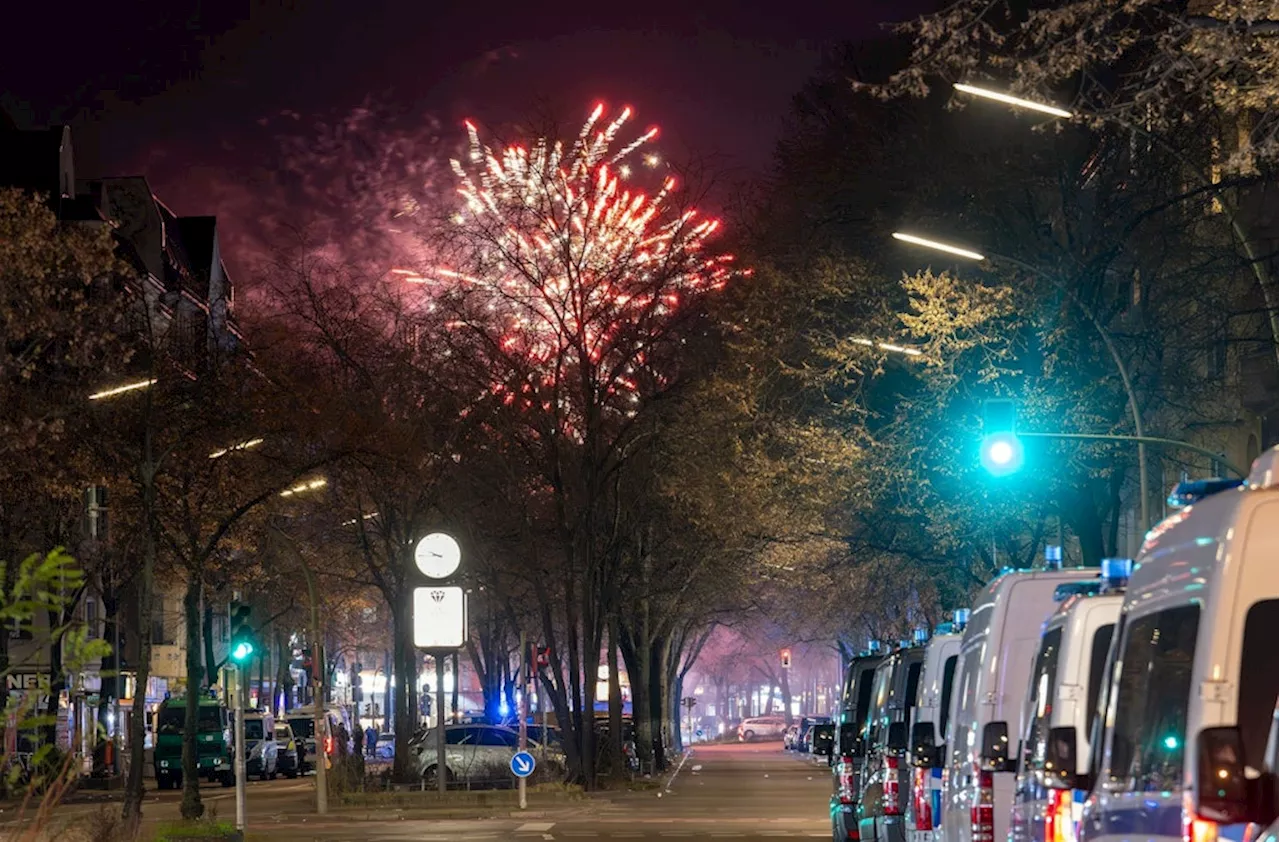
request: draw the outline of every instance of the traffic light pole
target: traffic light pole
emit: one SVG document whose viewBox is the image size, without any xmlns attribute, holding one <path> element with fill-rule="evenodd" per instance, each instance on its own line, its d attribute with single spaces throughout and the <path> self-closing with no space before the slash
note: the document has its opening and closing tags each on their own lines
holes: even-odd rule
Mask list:
<svg viewBox="0 0 1280 842">
<path fill-rule="evenodd" d="M 235 753 L 233 767 L 235 779 L 235 794 L 236 826 L 242 837 L 246 830 L 247 818 L 246 791 L 246 750 L 244 720 L 244 711 L 247 693 L 246 668 L 244 664 L 238 664 L 235 668 L 236 684 L 233 701 L 234 707 L 234 741 Z"/>
<path fill-rule="evenodd" d="M 526 751 L 528 744 L 528 725 L 529 667 L 529 652 L 525 633 L 522 629 L 520 636 L 520 675 L 521 701 L 519 707 L 519 713 L 518 744 L 520 753 Z M 519 809 L 527 809 L 527 777 L 518 777 L 518 793 Z M 545 732 L 541 737 L 542 742 L 547 741 Z"/>
</svg>

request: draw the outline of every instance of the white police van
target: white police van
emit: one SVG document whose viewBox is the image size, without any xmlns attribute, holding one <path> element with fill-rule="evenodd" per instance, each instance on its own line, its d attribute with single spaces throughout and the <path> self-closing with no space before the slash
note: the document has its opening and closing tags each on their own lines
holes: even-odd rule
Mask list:
<svg viewBox="0 0 1280 842">
<path fill-rule="evenodd" d="M 1011 842 L 1074 842 L 1083 803 L 1089 788 L 1089 737 L 1099 711 L 1098 700 L 1105 679 L 1108 654 L 1123 601 L 1123 589 L 1133 568 L 1131 559 L 1103 559 L 1100 578 L 1066 599 L 1045 623 L 1033 667 L 1027 703 L 1023 713 L 1019 765 L 1010 820 Z"/>
<path fill-rule="evenodd" d="M 954 712 L 950 715 L 947 764 L 944 771 L 942 835 L 946 842 L 1002 842 L 1007 838 L 1016 763 L 1009 736 L 1016 736 L 1042 624 L 1056 606 L 1055 593 L 1059 586 L 1093 576 L 1095 570 L 1051 570 L 1006 572 L 994 580 L 976 596 L 962 643 L 955 684 Z"/>
<path fill-rule="evenodd" d="M 1277 697 L 1277 599 L 1280 594 L 1280 502 L 1277 498 L 1277 449 L 1260 456 L 1244 484 L 1210 480 L 1178 487 L 1174 495 L 1191 504 L 1161 522 L 1146 537 L 1126 592 L 1111 656 L 1113 665 L 1103 732 L 1099 739 L 1098 781 L 1084 806 L 1079 832 L 1082 842 L 1116 842 L 1139 839 L 1155 842 L 1214 842 L 1219 839 L 1242 839 L 1249 822 L 1268 825 L 1276 816 L 1276 776 L 1265 768 L 1263 757 Z"/>
<path fill-rule="evenodd" d="M 945 735 L 947 731 L 963 633 L 970 614 L 969 609 L 956 609 L 951 622 L 939 625 L 926 647 L 910 737 L 912 773 L 910 791 L 906 806 L 905 822 L 908 842 L 934 842 L 941 821 L 942 803 L 942 773 L 945 760 Z"/>
</svg>

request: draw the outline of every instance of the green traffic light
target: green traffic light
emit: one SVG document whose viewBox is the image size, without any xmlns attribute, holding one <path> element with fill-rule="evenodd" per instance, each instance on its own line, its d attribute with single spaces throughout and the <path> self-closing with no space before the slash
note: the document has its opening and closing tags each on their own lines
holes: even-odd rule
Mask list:
<svg viewBox="0 0 1280 842">
<path fill-rule="evenodd" d="M 982 441 L 980 451 L 980 459 L 983 466 L 993 476 L 1006 476 L 1020 470 L 1023 465 L 1023 447 L 1020 439 L 1013 432 L 999 432 L 986 436 Z"/>
<path fill-rule="evenodd" d="M 1179 745 L 1179 739 L 1175 736 L 1169 736 L 1163 739 L 1164 746 L 1169 750 L 1176 750 Z"/>
<path fill-rule="evenodd" d="M 231 659 L 237 662 L 242 662 L 250 658 L 254 652 L 254 647 L 251 641 L 244 640 L 234 642 L 230 654 Z"/>
</svg>

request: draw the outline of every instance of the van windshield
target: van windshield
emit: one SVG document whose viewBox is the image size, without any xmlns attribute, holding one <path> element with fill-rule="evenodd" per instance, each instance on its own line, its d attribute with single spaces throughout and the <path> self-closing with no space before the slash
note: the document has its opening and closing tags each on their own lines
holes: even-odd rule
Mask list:
<svg viewBox="0 0 1280 842">
<path fill-rule="evenodd" d="M 293 730 L 295 737 L 303 739 L 314 737 L 314 722 L 309 716 L 304 718 L 290 718 L 289 723 Z"/>
<path fill-rule="evenodd" d="M 1113 691 L 1114 718 L 1108 778 L 1112 787 L 1125 791 L 1155 791 L 1172 790 L 1182 785 L 1185 730 L 1192 680 L 1193 659 L 1200 616 L 1200 605 L 1191 604 L 1168 609 L 1134 620 L 1122 644 L 1119 676 Z"/>
<path fill-rule="evenodd" d="M 244 731 L 246 740 L 259 740 L 263 738 L 263 720 L 259 719 L 248 719 L 246 718 L 244 722 Z"/>
<path fill-rule="evenodd" d="M 1029 719 L 1025 750 L 1029 767 L 1035 769 L 1042 769 L 1046 756 L 1049 726 L 1053 708 L 1057 669 L 1062 639 L 1062 628 L 1056 628 L 1044 634 L 1034 666 L 1031 679 L 1029 705 Z"/>
<path fill-rule="evenodd" d="M 185 721 L 185 707 L 181 705 L 167 705 L 161 709 L 157 726 L 158 734 L 178 734 L 182 733 Z M 201 705 L 198 709 L 197 732 L 220 732 L 223 728 L 219 708 L 211 705 Z"/>
</svg>

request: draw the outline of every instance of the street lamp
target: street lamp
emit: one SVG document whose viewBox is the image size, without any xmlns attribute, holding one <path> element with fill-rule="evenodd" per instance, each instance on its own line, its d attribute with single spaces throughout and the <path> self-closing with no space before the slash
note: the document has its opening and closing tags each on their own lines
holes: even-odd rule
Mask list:
<svg viewBox="0 0 1280 842">
<path fill-rule="evenodd" d="M 920 349 L 891 343 L 880 342 L 864 337 L 855 337 L 851 341 L 856 344 L 872 348 L 891 353 L 895 353 L 910 357 L 914 357 L 919 356 L 923 353 Z"/>
<path fill-rule="evenodd" d="M 1223 194 L 1223 187 L 1211 178 L 1206 178 L 1200 166 L 1188 160 L 1180 151 L 1169 144 L 1164 138 L 1148 129 L 1111 116 L 1092 115 L 1108 122 L 1113 123 L 1126 131 L 1143 136 L 1160 147 L 1179 161 L 1191 172 L 1195 173 L 1200 186 L 1212 193 L 1229 222 L 1233 232 L 1244 250 L 1247 259 L 1257 280 L 1268 310 L 1268 315 L 1274 338 L 1280 337 L 1280 325 L 1277 321 L 1277 311 L 1273 288 L 1273 279 L 1266 273 L 1265 260 L 1258 256 L 1252 240 Z M 1074 113 L 1059 108 L 973 85 L 957 83 L 952 86 L 960 92 L 1004 103 L 1017 108 L 1024 108 L 1062 118 L 1074 118 Z"/>
<path fill-rule="evenodd" d="M 1016 107 L 1035 111 L 1062 118 L 1070 118 L 1074 116 L 1071 112 L 1054 106 L 1017 97 L 1004 93 L 968 84 L 957 83 L 952 87 L 961 92 L 996 101 Z"/>
<path fill-rule="evenodd" d="M 996 254 L 983 255 L 974 251 L 916 235 L 894 232 L 893 237 L 901 241 L 982 262 L 994 261 L 1007 263 L 1035 275 L 1048 282 L 1064 294 L 1084 315 L 1097 331 L 1115 364 L 1126 392 L 1134 427 L 1138 453 L 1140 496 L 1140 513 L 1143 531 L 1150 527 L 1148 481 L 1145 446 L 1141 414 L 1128 370 L 1115 345 L 1109 332 L 1097 317 L 1060 278 L 1034 265 L 1012 257 Z"/>
</svg>

